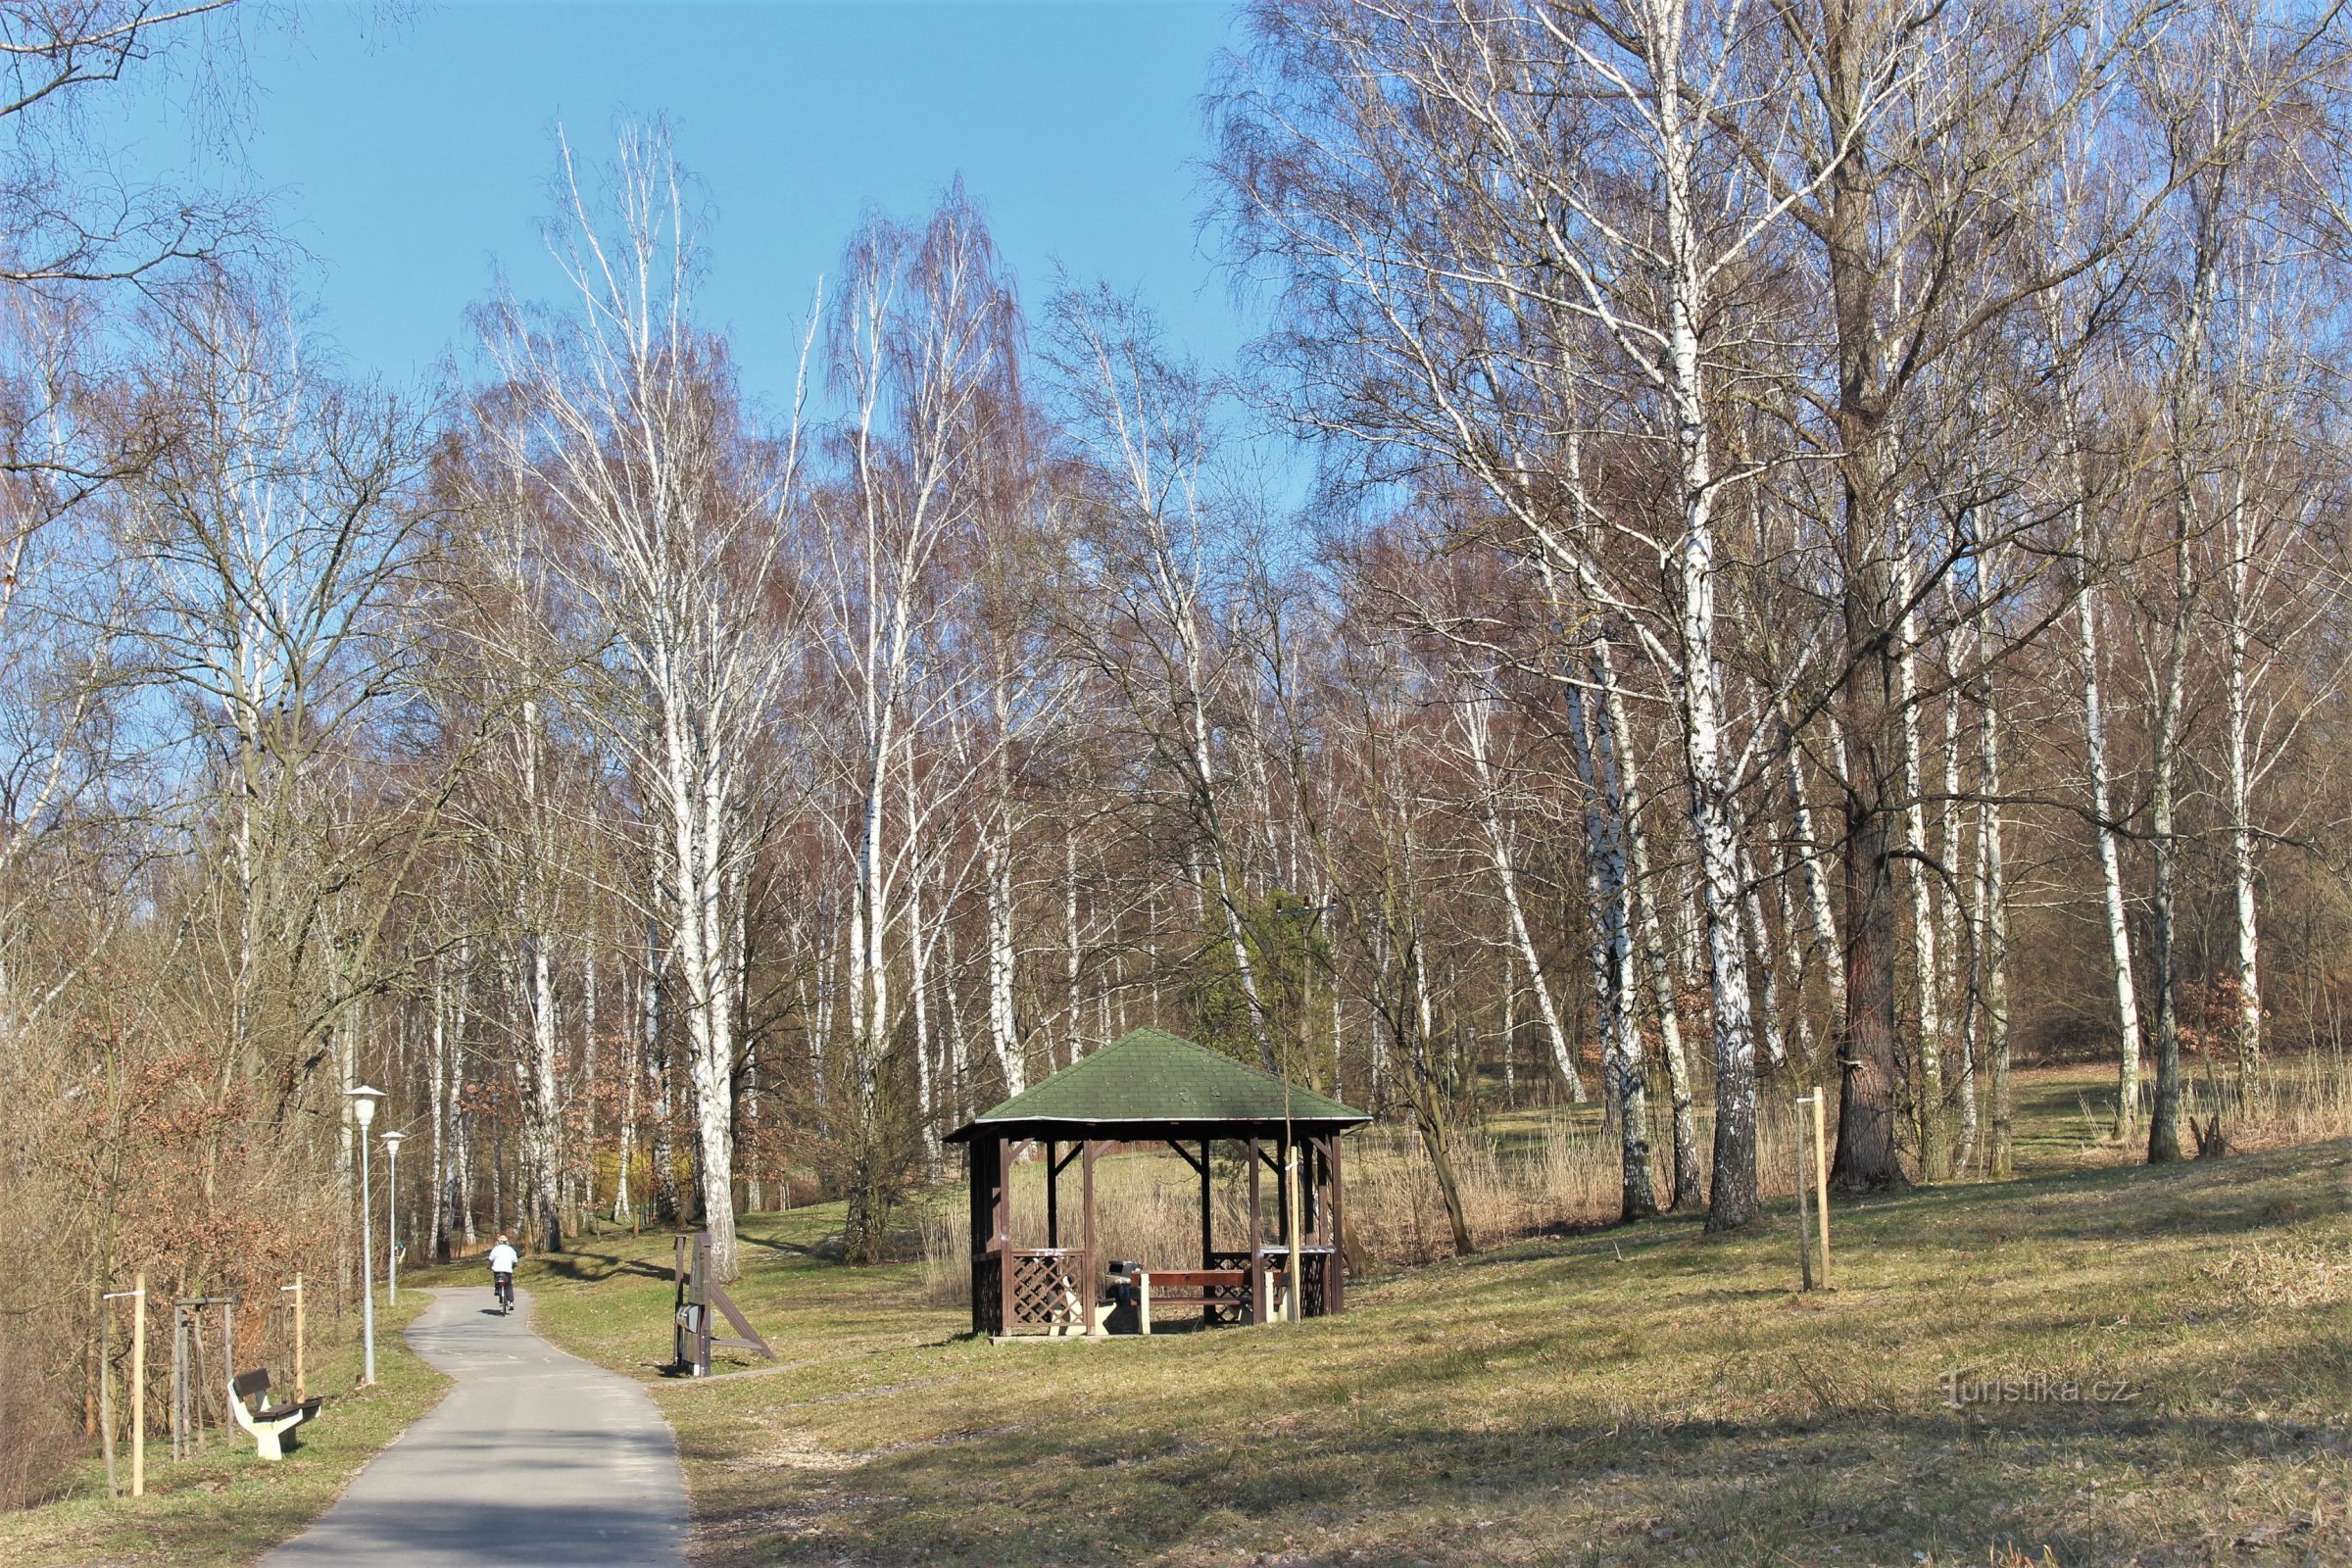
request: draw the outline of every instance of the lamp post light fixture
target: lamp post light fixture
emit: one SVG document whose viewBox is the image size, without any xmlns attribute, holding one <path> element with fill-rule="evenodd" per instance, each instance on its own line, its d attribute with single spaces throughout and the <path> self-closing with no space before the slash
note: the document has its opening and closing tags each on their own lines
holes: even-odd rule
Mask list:
<svg viewBox="0 0 2352 1568">
<path fill-rule="evenodd" d="M 397 1302 L 397 1275 L 401 1250 L 398 1237 L 397 1214 L 397 1153 L 406 1133 L 396 1129 L 380 1135 L 388 1153 L 387 1230 L 387 1256 L 388 1301 Z"/>
<path fill-rule="evenodd" d="M 345 1091 L 352 1103 L 352 1112 L 358 1129 L 362 1169 L 363 1314 L 363 1387 L 375 1385 L 372 1267 L 371 1188 L 368 1134 L 379 1102 L 386 1098 L 384 1092 L 364 1084 Z"/>
</svg>

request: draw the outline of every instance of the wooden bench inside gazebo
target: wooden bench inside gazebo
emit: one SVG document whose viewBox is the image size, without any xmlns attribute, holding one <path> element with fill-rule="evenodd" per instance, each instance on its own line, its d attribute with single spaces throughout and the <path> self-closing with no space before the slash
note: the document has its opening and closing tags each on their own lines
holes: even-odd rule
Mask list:
<svg viewBox="0 0 2352 1568">
<path fill-rule="evenodd" d="M 1200 1199 L 1200 1267 L 1178 1270 L 1138 1268 L 1132 1277 L 1141 1333 L 1171 1323 L 1168 1313 L 1198 1314 L 1200 1324 L 1254 1323 L 1338 1313 L 1346 1302 L 1339 1243 L 1343 1207 L 1340 1137 L 1370 1119 L 1364 1112 L 1155 1028 L 1137 1029 L 961 1126 L 948 1140 L 966 1146 L 969 1182 L 973 1332 L 999 1338 L 1022 1335 L 1099 1335 L 1104 1331 L 1102 1260 L 1098 1256 L 1095 1202 L 1097 1150 L 1118 1144 L 1166 1144 L 1198 1173 Z M 1247 1172 L 1247 1233 L 1221 1249 L 1215 1232 L 1210 1154 L 1219 1142 L 1239 1145 Z M 1041 1147 L 1046 1195 L 1044 1247 L 1013 1245 L 1009 1182 L 1014 1160 L 1030 1144 Z M 1079 1165 L 1077 1246 L 1065 1245 L 1061 1182 L 1071 1163 Z"/>
</svg>

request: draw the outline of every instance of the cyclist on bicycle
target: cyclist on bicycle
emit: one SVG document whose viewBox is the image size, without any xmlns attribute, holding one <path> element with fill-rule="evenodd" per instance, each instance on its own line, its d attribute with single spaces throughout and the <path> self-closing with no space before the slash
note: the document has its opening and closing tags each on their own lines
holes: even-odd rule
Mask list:
<svg viewBox="0 0 2352 1568">
<path fill-rule="evenodd" d="M 488 1255 L 488 1264 L 493 1274 L 494 1292 L 503 1312 L 511 1312 L 514 1300 L 513 1276 L 519 1256 L 506 1235 L 501 1234 Z"/>
</svg>

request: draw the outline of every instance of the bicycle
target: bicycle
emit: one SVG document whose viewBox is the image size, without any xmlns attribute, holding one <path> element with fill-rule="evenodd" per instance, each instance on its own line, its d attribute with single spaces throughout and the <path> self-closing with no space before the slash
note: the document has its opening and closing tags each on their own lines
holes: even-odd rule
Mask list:
<svg viewBox="0 0 2352 1568">
<path fill-rule="evenodd" d="M 502 1315 L 511 1315 L 514 1304 L 514 1293 L 513 1276 L 511 1272 L 495 1272 L 494 1277 L 494 1295 L 500 1306 Z"/>
</svg>

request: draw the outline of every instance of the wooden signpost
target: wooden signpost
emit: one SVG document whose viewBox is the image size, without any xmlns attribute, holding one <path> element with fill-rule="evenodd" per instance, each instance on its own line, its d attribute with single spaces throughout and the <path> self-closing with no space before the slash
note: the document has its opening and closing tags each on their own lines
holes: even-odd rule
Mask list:
<svg viewBox="0 0 2352 1568">
<path fill-rule="evenodd" d="M 675 1291 L 672 1371 L 690 1377 L 710 1376 L 712 1347 L 753 1350 L 771 1361 L 778 1359 L 766 1343 L 749 1324 L 724 1291 L 710 1275 L 710 1237 L 707 1231 L 674 1237 L 673 1277 Z M 714 1308 L 737 1331 L 734 1337 L 712 1335 L 710 1316 Z"/>
</svg>

